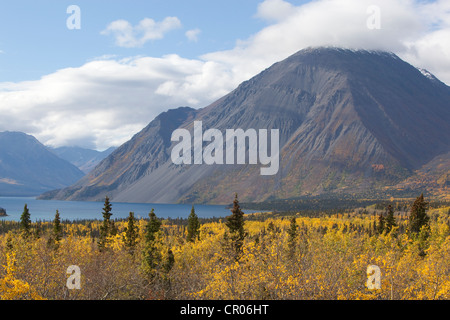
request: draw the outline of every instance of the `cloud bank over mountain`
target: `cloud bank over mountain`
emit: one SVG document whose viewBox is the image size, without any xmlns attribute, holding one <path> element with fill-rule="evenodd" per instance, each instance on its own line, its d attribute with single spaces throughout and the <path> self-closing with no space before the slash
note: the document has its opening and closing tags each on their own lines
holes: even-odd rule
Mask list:
<svg viewBox="0 0 450 320">
<path fill-rule="evenodd" d="M 74 145 L 90 148 L 102 149 L 125 142 L 161 112 L 179 106 L 204 107 L 232 90 L 240 83 L 301 49 L 312 46 L 335 46 L 347 48 L 390 50 L 415 66 L 427 69 L 443 81 L 450 85 L 450 3 L 444 0 L 429 2 L 406 0 L 320 0 L 296 6 L 284 0 L 265 0 L 255 10 L 254 19 L 260 19 L 268 25 L 247 39 L 238 39 L 232 49 L 206 53 L 194 59 L 174 54 L 159 57 L 145 56 L 134 56 L 126 58 L 104 57 L 87 62 L 82 66 L 65 68 L 44 76 L 40 80 L 11 83 L 0 83 L 0 126 L 6 130 L 24 131 L 35 136 L 41 141 L 51 146 Z M 158 22 L 144 16 L 137 24 L 125 20 L 113 21 L 100 32 L 113 37 L 117 46 L 126 47 L 138 46 L 163 37 L 165 33 L 183 24 L 177 17 L 170 17 Z M 379 19 L 380 28 L 368 28 L 368 19 Z M 199 40 L 198 31 L 186 34 L 194 43 Z M 378 8 L 379 12 L 368 10 L 374 6 Z"/>
</svg>

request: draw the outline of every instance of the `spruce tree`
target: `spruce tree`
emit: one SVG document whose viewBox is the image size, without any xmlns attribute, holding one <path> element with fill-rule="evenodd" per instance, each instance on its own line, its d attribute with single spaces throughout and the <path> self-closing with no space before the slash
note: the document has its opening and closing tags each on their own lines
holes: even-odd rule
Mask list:
<svg viewBox="0 0 450 320">
<path fill-rule="evenodd" d="M 58 210 L 56 210 L 55 219 L 54 217 L 53 226 L 53 234 L 55 242 L 59 243 L 62 237 L 62 228 L 60 219 L 60 215 Z"/>
<path fill-rule="evenodd" d="M 111 221 L 110 219 L 112 215 L 111 210 L 112 212 L 112 206 L 109 200 L 108 196 L 106 196 L 105 199 L 103 211 L 102 210 L 103 220 L 102 224 L 100 227 L 100 231 L 98 243 L 98 248 L 99 246 L 100 251 L 104 249 L 106 245 L 108 236 L 110 235 L 111 229 Z"/>
<path fill-rule="evenodd" d="M 62 238 L 62 228 L 60 220 L 60 215 L 58 210 L 56 210 L 55 218 L 54 218 L 53 222 L 53 226 L 52 233 L 49 239 L 48 240 L 48 246 L 53 248 L 56 249 L 59 247 L 59 243 Z"/>
<path fill-rule="evenodd" d="M 159 220 L 154 212 L 153 208 L 149 214 L 149 222 L 147 223 L 146 230 L 146 234 L 145 236 L 146 240 L 146 244 L 151 243 L 155 240 L 156 234 L 160 229 L 162 222 Z"/>
<path fill-rule="evenodd" d="M 386 210 L 385 227 L 385 229 L 386 233 L 390 233 L 393 228 L 397 226 L 396 220 L 394 214 L 394 210 L 392 206 L 390 205 L 389 204 Z"/>
<path fill-rule="evenodd" d="M 144 269 L 145 273 L 151 278 L 153 278 L 155 274 L 156 269 L 161 261 L 161 254 L 158 250 L 156 244 L 156 235 L 160 229 L 162 222 L 159 220 L 154 212 L 153 208 L 149 214 L 149 220 L 146 227 L 145 238 L 145 245 L 143 253 L 143 257 Z"/>
<path fill-rule="evenodd" d="M 411 208 L 409 220 L 408 225 L 408 232 L 411 236 L 416 237 L 421 231 L 423 227 L 424 232 L 429 231 L 429 218 L 426 212 L 427 212 L 429 203 L 424 200 L 423 193 L 421 196 L 417 197 Z"/>
<path fill-rule="evenodd" d="M 11 252 L 13 250 L 13 246 L 12 239 L 10 232 L 8 232 L 6 239 L 6 250 L 7 252 Z"/>
<path fill-rule="evenodd" d="M 275 226 L 273 222 L 274 221 L 270 221 L 268 225 L 267 230 L 270 234 L 274 234 L 275 232 Z"/>
<path fill-rule="evenodd" d="M 238 260 L 241 254 L 245 236 L 244 225 L 244 214 L 240 208 L 237 194 L 235 194 L 235 199 L 233 203 L 233 207 L 231 210 L 232 214 L 226 217 L 226 221 L 225 224 L 228 228 L 229 234 L 228 238 L 231 242 L 231 246 L 234 252 L 234 256 L 235 260 Z"/>
<path fill-rule="evenodd" d="M 198 219 L 198 217 L 195 212 L 194 206 L 192 206 L 191 212 L 188 218 L 188 223 L 187 232 L 188 230 L 187 237 L 187 241 L 189 242 L 193 242 L 199 239 L 200 231 L 200 223 Z"/>
<path fill-rule="evenodd" d="M 377 234 L 382 235 L 385 229 L 385 218 L 383 214 L 381 212 L 378 218 L 377 230 Z"/>
<path fill-rule="evenodd" d="M 116 236 L 118 232 L 118 231 L 117 227 L 113 219 L 112 221 L 111 219 L 110 223 L 110 227 L 109 234 L 111 236 Z"/>
<path fill-rule="evenodd" d="M 31 222 L 29 210 L 27 206 L 27 204 L 25 204 L 23 212 L 20 218 L 20 228 L 24 237 L 26 237 L 30 236 L 31 232 Z"/>
<path fill-rule="evenodd" d="M 135 226 L 135 223 L 134 212 L 130 212 L 127 221 L 127 226 L 125 229 L 125 233 L 124 240 L 125 246 L 129 249 L 130 253 L 133 253 L 136 245 L 137 235 L 137 226 Z"/>
<path fill-rule="evenodd" d="M 296 240 L 298 236 L 298 226 L 296 222 L 296 218 L 292 217 L 290 221 L 290 226 L 287 232 L 288 234 L 288 252 L 289 258 L 293 258 L 295 254 L 296 244 Z"/>
<path fill-rule="evenodd" d="M 164 271 L 166 274 L 170 272 L 173 267 L 175 260 L 174 255 L 171 249 L 168 249 L 167 254 L 167 259 L 165 264 L 164 265 Z"/>
</svg>

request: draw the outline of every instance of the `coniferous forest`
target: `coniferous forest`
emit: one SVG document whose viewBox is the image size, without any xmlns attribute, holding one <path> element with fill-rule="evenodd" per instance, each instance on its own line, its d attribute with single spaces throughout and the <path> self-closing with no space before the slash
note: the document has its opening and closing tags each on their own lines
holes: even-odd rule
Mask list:
<svg viewBox="0 0 450 320">
<path fill-rule="evenodd" d="M 61 221 L 58 210 L 53 221 L 32 222 L 32 214 L 25 205 L 20 221 L 0 221 L 0 299 L 99 300 L 155 300 L 205 299 L 274 300 L 321 300 L 372 299 L 393 300 L 426 299 L 450 299 L 450 207 L 444 204 L 431 205 L 423 195 L 409 201 L 390 201 L 360 208 L 316 213 L 288 212 L 245 214 L 236 195 L 228 217 L 202 220 L 196 214 L 194 205 L 187 219 L 161 219 L 153 209 L 146 219 L 136 219 L 131 211 L 127 219 L 114 219 L 114 208 L 107 197 L 98 220 L 74 221 Z M 367 266 L 378 266 L 380 286 L 373 288 Z"/>
</svg>

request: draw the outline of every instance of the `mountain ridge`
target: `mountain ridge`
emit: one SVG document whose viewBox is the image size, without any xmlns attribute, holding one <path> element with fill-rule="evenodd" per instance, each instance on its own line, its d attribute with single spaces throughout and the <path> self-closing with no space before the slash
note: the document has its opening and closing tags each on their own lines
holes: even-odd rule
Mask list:
<svg viewBox="0 0 450 320">
<path fill-rule="evenodd" d="M 88 175 L 72 186 L 53 193 L 46 198 L 78 200 L 98 200 L 107 194 L 116 201 L 131 202 L 170 202 L 227 203 L 234 192 L 238 192 L 243 201 L 262 201 L 273 198 L 286 198 L 310 194 L 315 195 L 329 192 L 362 193 L 398 184 L 440 154 L 450 151 L 450 88 L 441 82 L 434 81 L 392 53 L 374 51 L 331 48 L 309 48 L 300 51 L 239 85 L 235 90 L 202 109 L 181 108 L 168 111 L 158 116 L 145 128 L 107 158 Z M 171 145 L 168 133 L 178 128 L 192 129 L 194 120 L 203 122 L 204 127 L 222 130 L 235 128 L 250 129 L 269 129 L 276 128 L 280 130 L 280 170 L 274 177 L 260 177 L 259 166 L 245 165 L 211 165 L 175 166 L 170 160 Z"/>
<path fill-rule="evenodd" d="M 117 148 L 111 147 L 103 151 L 99 151 L 95 150 L 78 147 L 71 147 L 63 146 L 65 147 L 50 148 L 49 146 L 49 150 L 54 153 L 59 157 L 71 163 L 77 167 L 86 174 L 96 167 L 96 165 L 110 154 Z"/>
<path fill-rule="evenodd" d="M 20 132 L 14 132 L 6 131 L 0 133 L 0 195 L 5 196 L 36 196 L 46 191 L 67 186 L 75 182 L 85 175 L 78 168 L 66 161 L 60 158 L 51 152 L 33 136 Z"/>
</svg>

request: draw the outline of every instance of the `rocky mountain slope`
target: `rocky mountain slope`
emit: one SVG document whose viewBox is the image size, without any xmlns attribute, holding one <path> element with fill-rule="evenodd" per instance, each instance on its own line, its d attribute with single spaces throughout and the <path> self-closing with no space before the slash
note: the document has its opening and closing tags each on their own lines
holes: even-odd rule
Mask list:
<svg viewBox="0 0 450 320">
<path fill-rule="evenodd" d="M 101 152 L 96 150 L 89 149 L 78 147 L 60 147 L 56 148 L 51 148 L 49 149 L 59 157 L 73 164 L 82 171 L 86 174 L 96 167 L 100 162 L 114 151 L 115 147 L 108 148 L 108 149 Z"/>
<path fill-rule="evenodd" d="M 199 111 L 185 107 L 162 113 L 139 133 L 104 160 L 84 178 L 72 186 L 46 194 L 43 198 L 82 200 L 99 200 L 108 194 L 114 201 L 169 203 L 181 202 L 194 203 L 228 203 L 236 191 L 242 201 L 260 201 L 277 198 L 286 198 L 310 195 L 343 193 L 361 195 L 395 186 L 417 174 L 418 170 L 437 157 L 450 151 L 450 88 L 434 77 L 430 77 L 393 54 L 385 52 L 331 48 L 310 48 L 301 51 L 274 65 L 241 85 L 232 92 Z M 178 128 L 186 128 L 192 133 L 194 121 L 202 121 L 204 130 L 214 128 L 224 132 L 228 129 L 280 129 L 280 170 L 273 176 L 260 176 L 260 165 L 174 165 L 171 159 L 171 151 L 175 144 L 171 142 L 171 133 Z"/>
<path fill-rule="evenodd" d="M 52 153 L 48 149 L 32 136 L 18 132 L 0 132 L 0 196 L 36 196 L 47 191 L 68 186 L 74 183 L 85 175 L 73 165 Z"/>
</svg>

